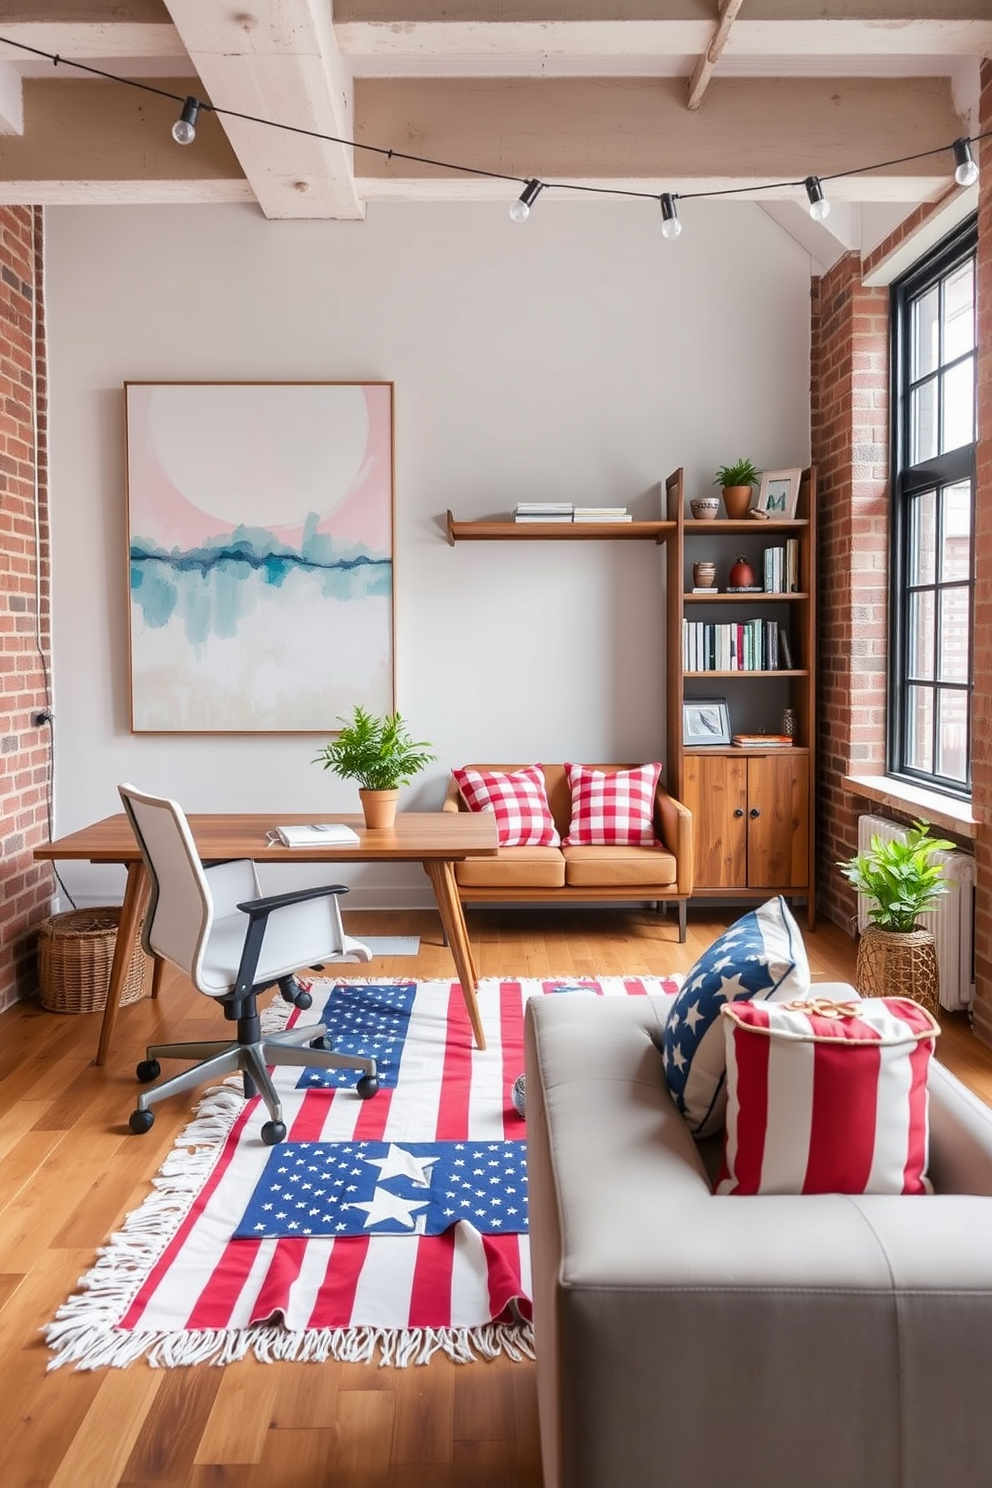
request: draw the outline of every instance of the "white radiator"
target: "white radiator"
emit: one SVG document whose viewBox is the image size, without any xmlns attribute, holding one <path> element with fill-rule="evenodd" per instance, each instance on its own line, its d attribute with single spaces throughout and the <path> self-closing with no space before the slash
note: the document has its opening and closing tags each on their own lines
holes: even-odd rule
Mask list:
<svg viewBox="0 0 992 1488">
<path fill-rule="evenodd" d="M 975 861 L 973 855 L 960 851 L 948 851 L 935 855 L 942 862 L 949 893 L 941 898 L 938 907 L 920 917 L 920 926 L 932 931 L 935 937 L 940 986 L 939 996 L 942 1007 L 953 1011 L 970 1007 L 974 997 L 973 928 Z M 901 824 L 873 815 L 861 815 L 858 824 L 858 851 L 869 851 L 873 835 L 885 840 L 905 836 Z M 872 901 L 869 896 L 858 894 L 858 928 L 863 931 L 869 923 L 868 909 Z"/>
</svg>

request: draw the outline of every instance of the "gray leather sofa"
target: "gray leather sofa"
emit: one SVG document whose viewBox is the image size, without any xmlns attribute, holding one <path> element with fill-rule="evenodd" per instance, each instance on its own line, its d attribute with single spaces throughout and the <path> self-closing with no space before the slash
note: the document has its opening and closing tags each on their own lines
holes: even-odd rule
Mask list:
<svg viewBox="0 0 992 1488">
<path fill-rule="evenodd" d="M 531 1237 L 539 1406 L 545 1488 L 976 1488 L 992 1485 L 992 1113 L 937 1063 L 931 1067 L 931 1174 L 936 1192 L 931 1197 L 713 1196 L 709 1177 L 717 1152 L 696 1147 L 666 1090 L 657 1039 L 667 998 L 599 999 L 562 996 L 531 999 L 525 1019 Z"/>
</svg>

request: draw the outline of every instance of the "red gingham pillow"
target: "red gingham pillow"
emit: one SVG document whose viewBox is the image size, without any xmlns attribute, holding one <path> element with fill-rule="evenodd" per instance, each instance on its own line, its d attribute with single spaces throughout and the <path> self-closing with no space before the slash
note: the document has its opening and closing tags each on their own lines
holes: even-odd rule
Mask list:
<svg viewBox="0 0 992 1488">
<path fill-rule="evenodd" d="M 492 810 L 496 817 L 499 846 L 559 846 L 561 840 L 550 809 L 542 765 L 536 764 L 519 771 L 508 774 L 464 768 L 452 772 L 464 800 L 472 811 Z"/>
<path fill-rule="evenodd" d="M 722 1005 L 727 1051 L 727 1106 L 723 1165 L 715 1191 L 724 1194 L 923 1194 L 933 1192 L 926 1174 L 929 1142 L 928 1067 L 939 1026 L 929 1012 L 910 999 L 895 997 L 836 1003 L 814 998 L 804 1002 L 736 1001 Z"/>
<path fill-rule="evenodd" d="M 578 764 L 566 763 L 565 768 L 571 791 L 571 824 L 563 843 L 573 846 L 619 845 L 657 846 L 658 842 L 654 829 L 654 805 L 661 764 L 655 761 L 627 771 L 605 772 Z"/>
</svg>

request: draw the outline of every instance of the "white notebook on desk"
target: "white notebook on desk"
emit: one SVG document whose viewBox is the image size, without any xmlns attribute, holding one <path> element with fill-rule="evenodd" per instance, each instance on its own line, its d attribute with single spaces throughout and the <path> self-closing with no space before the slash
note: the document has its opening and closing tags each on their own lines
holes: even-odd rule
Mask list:
<svg viewBox="0 0 992 1488">
<path fill-rule="evenodd" d="M 279 826 L 274 829 L 274 834 L 281 844 L 290 847 L 299 847 L 317 845 L 354 845 L 360 842 L 359 834 L 343 823 L 316 823 Z"/>
</svg>

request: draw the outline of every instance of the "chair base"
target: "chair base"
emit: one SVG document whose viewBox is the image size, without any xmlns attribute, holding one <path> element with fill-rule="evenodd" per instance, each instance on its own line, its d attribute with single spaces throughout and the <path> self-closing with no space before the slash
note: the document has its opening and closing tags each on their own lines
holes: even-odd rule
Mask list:
<svg viewBox="0 0 992 1488">
<path fill-rule="evenodd" d="M 175 1058 L 197 1060 L 190 1068 L 141 1093 L 131 1119 L 131 1130 L 137 1133 L 149 1130 L 154 1120 L 150 1107 L 162 1100 L 242 1072 L 246 1099 L 259 1093 L 272 1119 L 263 1130 L 263 1140 L 270 1143 L 285 1137 L 281 1102 L 269 1073 L 269 1066 L 326 1069 L 352 1069 L 360 1073 L 357 1089 L 362 1099 L 375 1094 L 378 1089 L 376 1058 L 334 1052 L 312 1046 L 325 1036 L 325 1025 L 311 1025 L 304 1028 L 294 1028 L 249 1042 L 202 1041 L 148 1046 L 147 1066 L 157 1065 L 160 1059 Z M 144 1064 L 138 1066 L 138 1078 L 142 1078 Z"/>
</svg>

